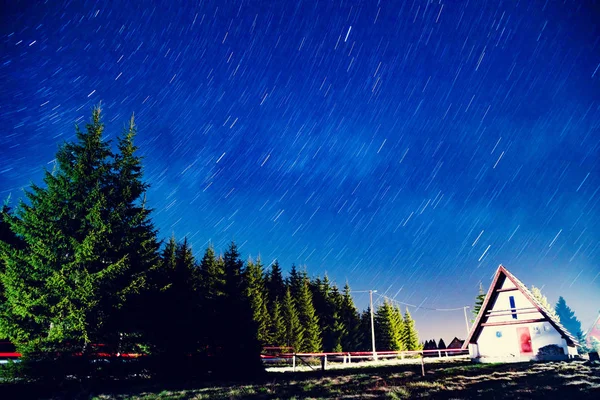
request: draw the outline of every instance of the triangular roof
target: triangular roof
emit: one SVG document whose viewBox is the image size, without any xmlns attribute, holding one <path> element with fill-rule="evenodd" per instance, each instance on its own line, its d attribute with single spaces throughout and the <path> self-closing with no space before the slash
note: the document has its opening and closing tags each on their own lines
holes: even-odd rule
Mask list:
<svg viewBox="0 0 600 400">
<path fill-rule="evenodd" d="M 600 340 L 600 314 L 599 314 L 595 321 L 586 334 L 586 338 L 594 337 Z"/>
<path fill-rule="evenodd" d="M 566 340 L 568 345 L 579 345 L 577 339 L 561 324 L 559 320 L 550 313 L 541 303 L 537 301 L 533 295 L 525 285 L 502 265 L 499 265 L 477 317 L 463 345 L 463 349 L 467 348 L 468 344 L 476 342 L 482 330 L 481 324 L 487 320 L 486 313 L 494 303 L 498 295 L 497 289 L 501 287 L 505 280 L 509 279 L 515 286 L 537 309 L 560 334 Z"/>
</svg>

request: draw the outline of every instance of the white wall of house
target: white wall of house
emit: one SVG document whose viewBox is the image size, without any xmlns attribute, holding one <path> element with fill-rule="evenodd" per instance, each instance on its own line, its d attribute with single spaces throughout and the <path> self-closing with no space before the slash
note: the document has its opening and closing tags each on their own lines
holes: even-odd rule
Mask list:
<svg viewBox="0 0 600 400">
<path fill-rule="evenodd" d="M 479 358 L 483 361 L 515 361 L 535 359 L 539 349 L 547 345 L 554 344 L 562 347 L 565 355 L 572 355 L 577 352 L 574 347 L 569 347 L 558 331 L 548 322 L 524 323 L 517 324 L 494 326 L 484 326 L 475 345 L 470 345 L 470 353 L 472 358 Z M 534 304 L 518 290 L 499 293 L 491 310 L 507 310 L 498 312 L 499 315 L 489 317 L 486 322 L 490 323 L 494 322 L 523 321 L 543 318 L 542 314 L 536 310 Z M 526 328 L 530 331 L 532 352 L 528 354 L 521 354 L 521 344 L 518 335 L 518 328 Z M 501 288 L 511 288 L 515 285 L 507 278 Z M 514 299 L 515 313 L 511 308 L 510 296 Z"/>
</svg>

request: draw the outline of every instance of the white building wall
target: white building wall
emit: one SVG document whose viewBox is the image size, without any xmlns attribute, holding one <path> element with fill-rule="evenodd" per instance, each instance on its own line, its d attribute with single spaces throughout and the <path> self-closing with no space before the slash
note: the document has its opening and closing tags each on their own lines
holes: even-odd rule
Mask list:
<svg viewBox="0 0 600 400">
<path fill-rule="evenodd" d="M 565 355 L 571 354 L 575 349 L 569 347 L 558 331 L 548 322 L 529 323 L 494 326 L 483 326 L 476 345 L 471 345 L 470 350 L 472 358 L 478 357 L 483 361 L 518 361 L 535 359 L 540 348 L 552 344 L 562 347 Z M 518 290 L 500 292 L 490 310 L 506 310 L 497 313 L 502 315 L 489 317 L 486 323 L 539 319 L 543 318 L 542 314 L 534 308 L 534 304 Z M 517 328 L 527 327 L 530 333 L 532 353 L 525 355 L 521 355 L 521 344 L 517 332 Z M 512 314 L 510 302 L 510 296 L 514 297 L 515 309 L 527 308 L 528 313 L 516 312 L 516 319 Z M 515 285 L 507 278 L 501 288 L 509 288 Z"/>
</svg>

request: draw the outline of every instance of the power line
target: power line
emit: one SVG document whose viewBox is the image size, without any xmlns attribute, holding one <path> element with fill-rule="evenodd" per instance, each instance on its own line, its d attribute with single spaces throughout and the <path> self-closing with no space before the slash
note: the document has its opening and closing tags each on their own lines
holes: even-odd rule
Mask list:
<svg viewBox="0 0 600 400">
<path fill-rule="evenodd" d="M 392 302 L 404 305 L 409 307 L 413 307 L 418 309 L 422 309 L 436 311 L 441 311 L 445 312 L 450 311 L 455 311 L 462 310 L 466 307 L 452 308 L 435 308 L 429 307 L 419 306 L 412 304 L 407 303 L 390 298 L 387 296 L 379 294 L 377 294 L 378 296 L 388 300 Z"/>
</svg>

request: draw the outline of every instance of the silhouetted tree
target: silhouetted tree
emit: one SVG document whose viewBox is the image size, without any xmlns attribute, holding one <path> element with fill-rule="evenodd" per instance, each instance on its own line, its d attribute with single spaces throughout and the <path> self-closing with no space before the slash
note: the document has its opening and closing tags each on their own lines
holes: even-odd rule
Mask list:
<svg viewBox="0 0 600 400">
<path fill-rule="evenodd" d="M 345 351 L 356 351 L 360 349 L 360 326 L 361 328 L 360 320 L 360 316 L 354 304 L 351 294 L 350 285 L 346 283 L 342 297 L 340 309 L 340 320 L 344 326 L 345 330 L 342 336 L 341 341 L 342 349 Z"/>
<path fill-rule="evenodd" d="M 269 317 L 267 309 L 267 295 L 264 278 L 263 268 L 259 257 L 255 262 L 249 259 L 245 272 L 246 288 L 246 295 L 249 301 L 252 312 L 253 318 L 257 328 L 257 338 L 262 346 L 268 345 L 270 341 L 269 334 Z"/>
<path fill-rule="evenodd" d="M 561 295 L 557 303 L 555 311 L 561 324 L 576 338 L 582 343 L 584 342 L 583 337 L 583 333 L 581 329 L 581 323 L 576 317 L 574 313 L 566 303 L 565 299 Z"/>
<path fill-rule="evenodd" d="M 415 350 L 419 350 L 422 348 L 419 342 L 418 337 L 418 333 L 415 327 L 415 323 L 407 307 L 404 317 L 403 330 L 402 339 L 405 349 L 410 351 Z"/>
<path fill-rule="evenodd" d="M 480 281 L 479 288 L 479 294 L 477 295 L 475 305 L 472 311 L 473 317 L 471 320 L 472 324 L 474 322 L 478 315 L 485 299 L 486 295 L 484 291 L 482 283 Z"/>
</svg>

